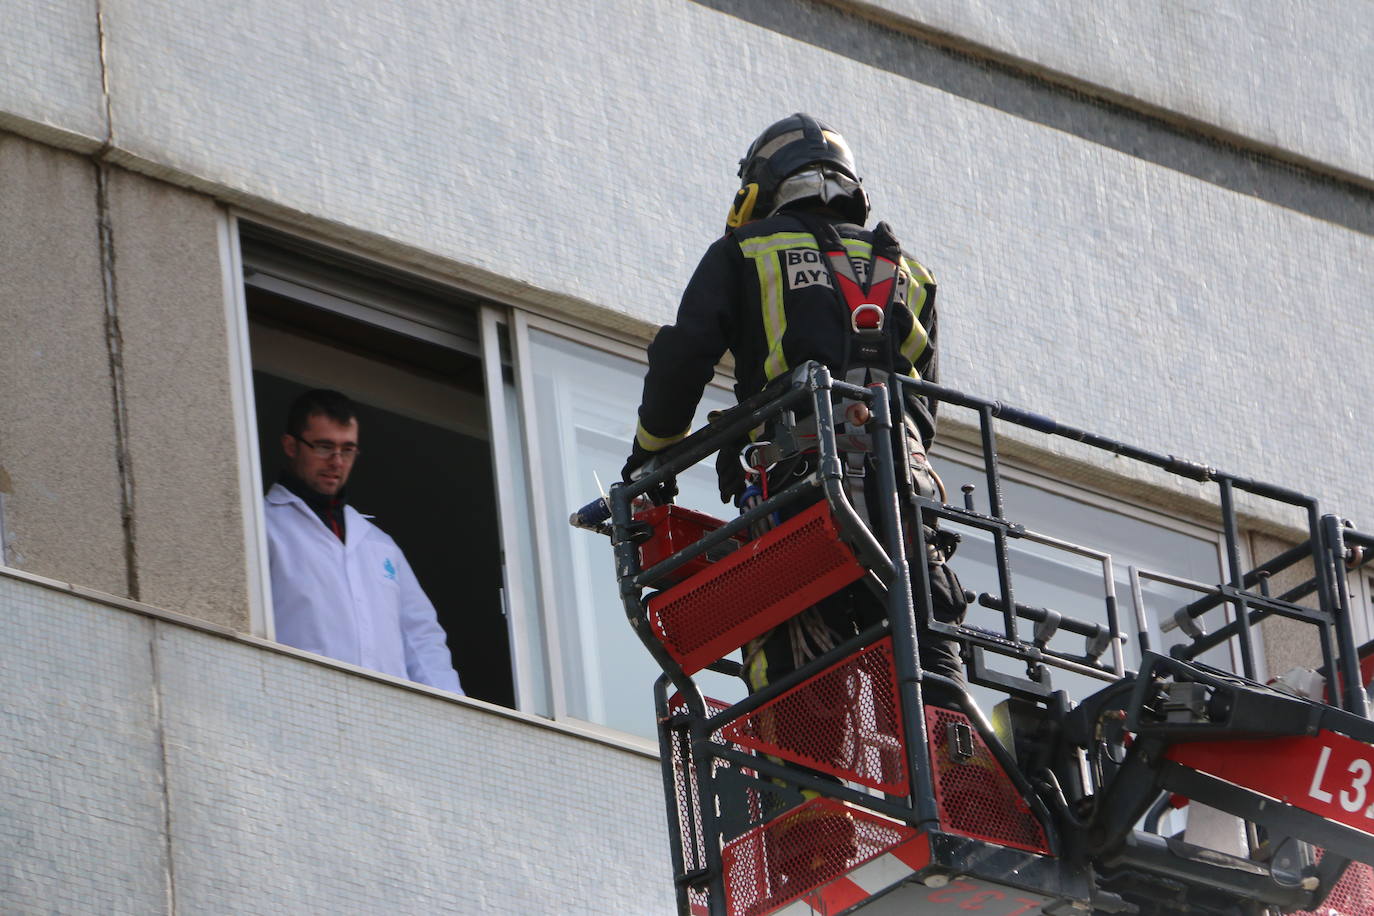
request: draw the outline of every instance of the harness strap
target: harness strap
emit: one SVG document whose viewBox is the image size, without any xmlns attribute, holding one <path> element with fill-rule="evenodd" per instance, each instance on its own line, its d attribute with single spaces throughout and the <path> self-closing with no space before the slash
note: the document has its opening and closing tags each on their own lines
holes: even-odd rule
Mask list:
<svg viewBox="0 0 1374 916">
<path fill-rule="evenodd" d="M 888 310 L 892 302 L 896 284 L 897 268 L 895 263 L 874 251 L 869 280 L 866 286 L 856 274 L 853 264 L 845 250 L 826 251 L 828 265 L 836 287 L 850 313 L 852 331 L 862 335 L 882 334 Z"/>
<path fill-rule="evenodd" d="M 854 364 L 890 370 L 894 359 L 894 347 L 889 339 L 887 319 L 892 313 L 902 287 L 898 282 L 901 262 L 901 249 L 887 222 L 881 222 L 873 229 L 872 256 L 866 279 L 860 277 L 844 246 L 842 238 L 833 223 L 809 213 L 799 212 L 794 214 L 805 229 L 814 236 L 821 251 L 836 297 L 849 313 L 851 334 L 846 341 L 845 372 Z"/>
</svg>

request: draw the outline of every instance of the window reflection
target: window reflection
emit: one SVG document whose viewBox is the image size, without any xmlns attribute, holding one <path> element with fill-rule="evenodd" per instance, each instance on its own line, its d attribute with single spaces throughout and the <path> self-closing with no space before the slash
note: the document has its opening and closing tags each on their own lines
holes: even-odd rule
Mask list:
<svg viewBox="0 0 1374 916">
<path fill-rule="evenodd" d="M 568 527 L 567 513 L 597 496 L 597 481 L 608 488 L 618 477 L 634 434 L 644 369 L 640 362 L 602 352 L 538 329 L 530 329 L 530 350 L 535 389 L 533 396 L 540 432 L 540 463 L 545 483 L 545 508 L 550 534 L 555 595 L 545 597 L 546 612 L 556 615 L 565 705 L 567 714 L 645 737 L 656 735 L 651 687 L 660 671 L 628 625 L 619 596 L 610 546 L 604 537 Z M 713 464 L 704 462 L 679 478 L 679 503 L 722 518 L 736 512 L 719 501 Z M 707 674 L 698 679 L 707 694 L 728 702 L 743 698 L 742 684 L 737 679 Z M 704 426 L 706 412 L 733 404 L 729 393 L 709 387 L 692 426 Z"/>
<path fill-rule="evenodd" d="M 558 677 L 565 714 L 645 737 L 654 736 L 651 685 L 660 672 L 625 620 L 616 585 L 611 550 L 603 537 L 568 527 L 566 513 L 597 495 L 597 479 L 606 487 L 616 480 L 634 430 L 643 371 L 640 361 L 603 352 L 536 327 L 529 332 L 534 391 L 530 393 L 539 432 L 538 462 L 544 483 L 542 514 L 549 533 L 552 595 L 542 596 L 548 623 L 556 630 Z M 1210 584 L 1219 580 L 1218 541 L 1098 506 L 1040 487 L 1003 478 L 1005 515 L 1039 533 L 1110 554 L 1120 628 L 1129 635 L 1122 658 L 1127 669 L 1135 667 L 1140 657 L 1128 570 L 1132 566 Z M 1084 620 L 1107 624 L 1102 562 L 1022 539 L 1011 542 L 1015 597 L 1021 603 L 1050 608 Z M 967 589 L 998 594 L 991 536 L 978 530 L 960 529 L 965 538 L 953 562 Z M 720 503 L 710 462 L 692 468 L 680 481 L 679 504 L 728 519 L 736 510 Z M 1162 647 L 1158 619 L 1197 596 L 1177 586 L 1141 581 L 1152 648 Z M 984 474 L 970 459 L 948 455 L 934 459 L 954 501 L 966 481 L 983 488 Z M 1104 685 L 1084 675 L 1053 671 L 1053 685 L 1079 699 Z M 703 674 L 705 693 L 729 702 L 743 697 L 743 689 L 735 679 Z M 727 407 L 733 402 L 726 391 L 709 388 L 693 427 L 699 428 L 709 410 Z M 1084 637 L 1061 631 L 1049 645 L 1070 654 L 1083 654 Z M 968 622 L 991 630 L 1000 627 L 1001 612 L 975 606 Z M 1203 658 L 1210 663 L 1229 668 L 1229 652 L 1223 645 Z M 978 700 L 987 709 L 1003 697 L 980 690 Z M 993 667 L 1024 677 L 1017 664 L 1006 659 Z M 1225 622 L 1220 608 L 1206 616 L 1209 630 Z M 1021 635 L 1030 637 L 1034 624 L 1023 621 Z"/>
</svg>

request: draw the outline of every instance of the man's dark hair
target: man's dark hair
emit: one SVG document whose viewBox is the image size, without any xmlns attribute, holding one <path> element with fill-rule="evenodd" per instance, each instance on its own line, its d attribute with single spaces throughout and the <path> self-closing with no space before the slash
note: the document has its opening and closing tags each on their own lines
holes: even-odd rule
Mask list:
<svg viewBox="0 0 1374 916">
<path fill-rule="evenodd" d="M 355 404 L 349 397 L 337 391 L 325 389 L 315 389 L 304 392 L 295 399 L 288 413 L 285 433 L 298 437 L 303 433 L 311 416 L 322 415 L 340 424 L 347 424 L 357 417 Z"/>
</svg>

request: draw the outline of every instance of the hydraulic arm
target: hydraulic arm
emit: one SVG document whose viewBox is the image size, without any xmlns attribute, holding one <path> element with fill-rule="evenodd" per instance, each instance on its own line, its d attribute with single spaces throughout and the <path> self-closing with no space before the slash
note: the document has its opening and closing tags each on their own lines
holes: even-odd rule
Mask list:
<svg viewBox="0 0 1374 916">
<path fill-rule="evenodd" d="M 635 480 L 573 514 L 573 524 L 611 535 L 625 616 L 663 672 L 655 688 L 674 875 L 682 914 L 842 913 L 872 907 L 872 913 L 1105 914 L 1236 916 L 1320 911 L 1325 916 L 1374 915 L 1374 806 L 1374 733 L 1351 629 L 1347 568 L 1366 557 L 1374 539 L 1325 514 L 1304 495 L 1100 437 L 1023 410 L 907 378 L 862 388 L 837 381 L 819 364 L 808 364 L 677 444 Z M 1071 439 L 1217 487 L 1225 554 L 1220 583 L 1194 583 L 1132 568 L 1134 632 L 1122 625 L 1109 554 L 1032 530 L 1004 512 L 994 421 Z M 892 448 L 893 411 L 908 391 L 974 412 L 980 430 L 988 512 L 915 494 Z M 886 618 L 734 704 L 712 700 L 697 685 L 701 671 L 740 674 L 739 649 L 836 592 L 859 589 L 884 608 Z M 762 428 L 774 454 L 811 453 L 810 470 L 728 522 L 676 507 L 648 507 L 642 494 Z M 933 613 L 926 557 L 929 531 L 976 531 L 991 547 L 996 580 L 976 600 L 996 624 L 942 624 Z M 1104 566 L 1100 614 L 1031 606 L 1016 600 L 1013 544 L 1022 540 Z M 1306 542 L 1248 571 L 1243 569 L 1237 491 L 1303 509 L 1310 528 Z M 1304 696 L 1289 683 L 1258 683 L 1255 629 L 1273 616 L 1310 626 L 1319 652 Z M 871 442 L 870 496 L 861 512 L 847 498 L 834 410 L 837 403 L 861 404 Z M 918 648 L 932 634 L 958 641 L 970 682 L 1002 694 L 991 721 L 963 686 L 921 669 Z M 1140 582 L 1151 577 L 1196 590 L 1198 597 L 1151 622 L 1139 597 Z M 1051 683 L 1055 670 L 1095 679 L 1100 688 L 1075 700 Z M 1287 569 L 1310 569 L 1308 581 L 1275 597 L 1267 583 Z M 1232 650 L 1238 672 L 1208 667 L 1199 658 L 1222 644 Z M 1219 605 L 1229 608 L 1229 621 L 1209 635 L 1199 621 Z M 1235 839 L 1221 844 L 1201 837 L 1207 823 Z M 1160 632 L 1175 641 L 1166 652 L 1150 650 Z M 1063 633 L 1082 638 L 1082 652 L 1064 648 Z M 1161 827 L 1187 818 L 1187 832 Z M 778 523 L 753 537 L 763 518 Z"/>
</svg>

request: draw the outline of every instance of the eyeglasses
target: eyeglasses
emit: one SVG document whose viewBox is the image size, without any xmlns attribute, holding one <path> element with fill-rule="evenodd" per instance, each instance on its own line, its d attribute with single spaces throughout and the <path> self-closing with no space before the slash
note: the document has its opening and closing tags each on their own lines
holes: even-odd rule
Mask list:
<svg viewBox="0 0 1374 916">
<path fill-rule="evenodd" d="M 293 433 L 293 437 L 313 451 L 317 457 L 327 460 L 337 454 L 345 461 L 351 461 L 357 458 L 361 448 L 354 444 L 338 445 L 332 442 L 324 441 L 311 442 Z"/>
</svg>

